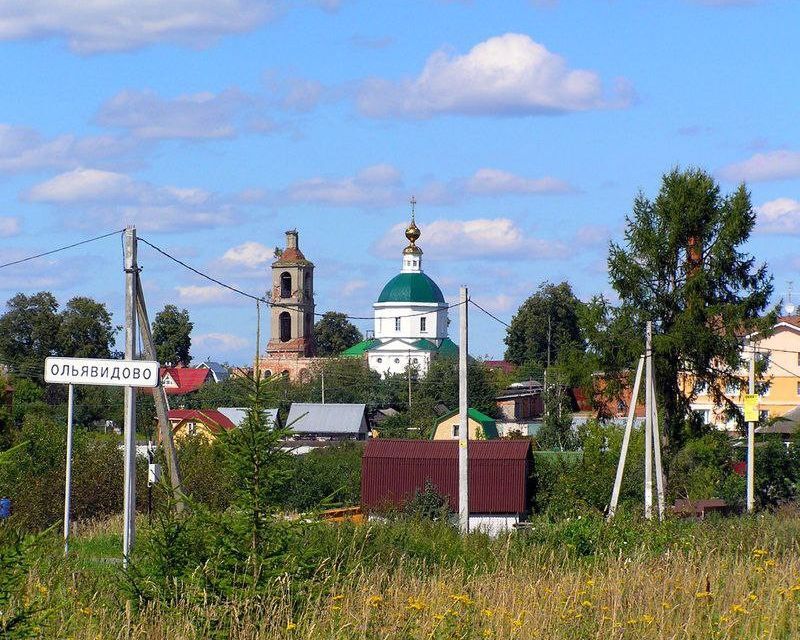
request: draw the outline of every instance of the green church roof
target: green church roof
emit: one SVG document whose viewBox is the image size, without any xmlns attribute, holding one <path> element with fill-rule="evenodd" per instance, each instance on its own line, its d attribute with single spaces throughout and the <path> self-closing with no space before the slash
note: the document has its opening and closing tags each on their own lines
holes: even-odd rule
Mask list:
<svg viewBox="0 0 800 640">
<path fill-rule="evenodd" d="M 372 348 L 380 344 L 380 340 L 371 338 L 362 341 L 350 347 L 341 353 L 341 357 L 358 357 L 362 356 Z"/>
<path fill-rule="evenodd" d="M 400 273 L 389 281 L 383 289 L 377 301 L 378 303 L 391 302 L 445 303 L 444 297 L 439 287 L 430 277 L 423 273 Z"/>
</svg>

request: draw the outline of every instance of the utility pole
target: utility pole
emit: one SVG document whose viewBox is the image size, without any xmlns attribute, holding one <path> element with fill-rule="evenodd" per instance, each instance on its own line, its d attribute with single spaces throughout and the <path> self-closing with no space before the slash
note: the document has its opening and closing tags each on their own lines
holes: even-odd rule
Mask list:
<svg viewBox="0 0 800 640">
<path fill-rule="evenodd" d="M 172 490 L 175 494 L 177 511 L 183 511 L 182 483 L 174 441 L 172 427 L 168 418 L 169 407 L 164 386 L 160 385 L 153 389 L 153 395 L 161 443 L 164 448 Z M 140 277 L 137 268 L 136 277 L 136 293 L 137 311 L 144 355 L 148 360 L 157 361 L 157 357 Z"/>
<path fill-rule="evenodd" d="M 127 567 L 135 536 L 135 514 L 136 492 L 135 480 L 136 444 L 136 388 L 131 386 L 125 386 L 124 391 L 124 498 L 123 565 Z M 136 264 L 136 227 L 126 227 L 124 234 L 125 309 L 125 358 L 132 361 L 136 356 L 136 282 L 138 274 Z"/>
<path fill-rule="evenodd" d="M 459 486 L 459 524 L 461 532 L 465 534 L 469 532 L 468 446 L 469 439 L 468 426 L 468 401 L 467 384 L 468 346 L 468 288 L 462 285 L 460 289 L 460 325 L 459 368 L 459 450 L 458 460 Z"/>
<path fill-rule="evenodd" d="M 653 404 L 652 367 L 652 322 L 648 321 L 646 327 L 646 353 L 645 357 L 646 375 L 645 393 L 646 397 L 645 426 L 645 462 L 644 513 L 646 519 L 652 519 L 653 495 L 653 469 L 652 464 L 653 426 L 652 422 L 653 414 L 652 406 Z"/>
<path fill-rule="evenodd" d="M 748 513 L 753 513 L 755 508 L 754 489 L 754 474 L 755 456 L 754 439 L 755 423 L 750 420 L 747 424 L 747 485 L 746 504 Z M 751 355 L 749 363 L 749 374 L 748 391 L 750 395 L 755 394 L 755 342 L 751 341 Z"/>
<path fill-rule="evenodd" d="M 408 406 L 410 410 L 412 403 L 412 391 L 411 368 L 412 364 L 411 363 L 411 352 L 409 349 L 408 354 L 408 361 L 407 378 Z"/>
</svg>

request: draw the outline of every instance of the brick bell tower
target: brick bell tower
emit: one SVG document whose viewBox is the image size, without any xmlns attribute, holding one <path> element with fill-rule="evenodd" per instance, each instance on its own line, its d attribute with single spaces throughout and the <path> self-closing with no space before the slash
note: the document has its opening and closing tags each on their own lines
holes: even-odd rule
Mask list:
<svg viewBox="0 0 800 640">
<path fill-rule="evenodd" d="M 267 347 L 268 357 L 284 359 L 313 357 L 316 351 L 314 337 L 314 311 L 313 278 L 314 264 L 305 258 L 299 247 L 299 235 L 297 230 L 288 230 L 286 234 L 286 246 L 284 250 L 276 249 L 276 259 L 271 266 L 272 280 L 270 316 L 271 322 L 270 339 Z"/>
</svg>

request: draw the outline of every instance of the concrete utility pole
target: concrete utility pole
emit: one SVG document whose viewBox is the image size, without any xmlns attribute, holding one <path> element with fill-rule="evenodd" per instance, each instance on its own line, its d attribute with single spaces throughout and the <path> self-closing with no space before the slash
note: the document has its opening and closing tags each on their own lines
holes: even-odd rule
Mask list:
<svg viewBox="0 0 800 640">
<path fill-rule="evenodd" d="M 126 568 L 135 536 L 136 472 L 136 388 L 131 386 L 125 386 L 124 391 L 124 499 L 123 563 Z M 136 280 L 138 274 L 136 264 L 136 227 L 127 227 L 124 233 L 125 310 L 125 358 L 132 361 L 136 356 Z"/>
<path fill-rule="evenodd" d="M 411 408 L 412 402 L 412 389 L 411 366 L 412 368 L 411 359 L 411 352 L 409 349 L 408 354 L 407 384 L 408 402 L 409 409 Z"/>
<path fill-rule="evenodd" d="M 629 405 L 627 420 L 617 470 L 607 517 L 609 521 L 614 517 L 619 498 L 631 433 L 637 404 L 644 365 L 645 357 L 641 355 L 637 368 L 634 385 Z"/>
<path fill-rule="evenodd" d="M 165 390 L 162 384 L 152 390 L 159 428 L 160 439 L 165 451 L 165 456 L 172 488 L 175 495 L 177 508 L 180 512 L 183 508 L 182 479 L 180 473 L 174 441 L 172 427 L 168 419 L 169 408 Z M 137 269 L 136 277 L 137 307 L 137 312 L 142 340 L 143 351 L 147 360 L 157 361 L 156 349 L 154 344 L 141 282 Z"/>
<path fill-rule="evenodd" d="M 653 470 L 652 463 L 653 427 L 652 423 L 653 413 L 652 407 L 653 403 L 652 383 L 652 322 L 648 321 L 646 327 L 646 352 L 645 356 L 646 374 L 646 382 L 645 386 L 646 394 L 645 429 L 645 465 L 644 510 L 645 518 L 652 519 L 653 495 Z"/>
<path fill-rule="evenodd" d="M 652 420 L 653 428 L 652 432 L 653 436 L 653 444 L 656 479 L 657 501 L 659 516 L 659 520 L 663 521 L 665 516 L 665 489 L 662 462 L 661 459 L 661 445 L 660 432 L 655 387 L 654 375 L 650 381 L 653 416 Z"/>
<path fill-rule="evenodd" d="M 755 458 L 754 439 L 755 423 L 750 420 L 747 424 L 748 431 L 747 434 L 747 470 L 746 493 L 746 504 L 748 513 L 753 513 L 755 507 L 754 490 L 754 474 Z M 751 355 L 749 363 L 749 374 L 748 393 L 751 395 L 755 394 L 755 342 L 751 342 Z"/>
<path fill-rule="evenodd" d="M 465 534 L 469 532 L 468 446 L 469 439 L 468 426 L 468 399 L 467 384 L 468 346 L 468 290 L 466 286 L 460 286 L 460 335 L 459 358 L 459 450 L 458 462 L 459 482 L 459 524 L 461 532 Z"/>
</svg>

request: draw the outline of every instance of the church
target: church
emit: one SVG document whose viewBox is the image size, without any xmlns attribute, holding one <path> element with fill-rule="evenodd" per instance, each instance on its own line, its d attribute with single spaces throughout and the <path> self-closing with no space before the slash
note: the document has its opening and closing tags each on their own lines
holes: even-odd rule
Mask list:
<svg viewBox="0 0 800 640">
<path fill-rule="evenodd" d="M 422 269 L 423 250 L 416 244 L 422 234 L 415 222 L 414 201 L 413 197 L 411 222 L 404 232 L 409 243 L 402 252 L 401 271 L 385 285 L 373 306 L 374 328 L 366 339 L 343 352 L 342 357 L 365 358 L 370 368 L 383 375 L 404 374 L 410 369 L 420 374 L 426 373 L 432 359 L 438 357 L 458 358 L 458 347 L 448 338 L 449 308 L 439 287 Z M 314 338 L 315 307 L 314 296 L 314 264 L 300 251 L 298 231 L 286 231 L 286 248 L 276 250 L 276 260 L 271 264 L 272 282 L 270 297 L 270 338 L 265 356 L 258 361 L 263 375 L 284 374 L 294 381 L 304 382 L 310 379 L 311 370 L 317 359 Z"/>
<path fill-rule="evenodd" d="M 424 375 L 434 357 L 458 358 L 458 348 L 448 337 L 449 318 L 448 313 L 449 306 L 436 282 L 423 272 L 422 263 L 423 250 L 416 244 L 422 234 L 415 222 L 414 201 L 412 197 L 412 220 L 404 233 L 409 243 L 403 251 L 401 271 L 385 285 L 373 306 L 374 326 L 373 335 L 343 352 L 343 357 L 365 357 L 370 368 L 384 375 L 402 374 L 410 369 Z"/>
</svg>

